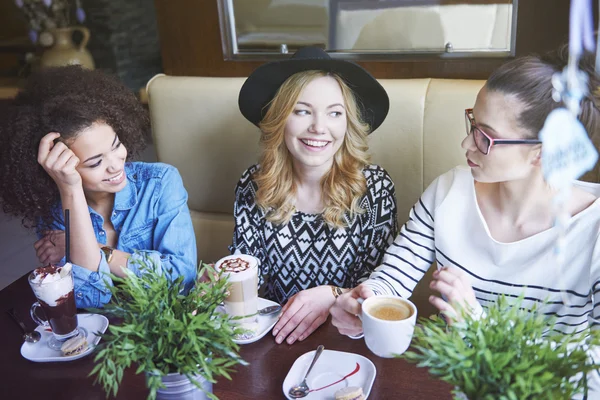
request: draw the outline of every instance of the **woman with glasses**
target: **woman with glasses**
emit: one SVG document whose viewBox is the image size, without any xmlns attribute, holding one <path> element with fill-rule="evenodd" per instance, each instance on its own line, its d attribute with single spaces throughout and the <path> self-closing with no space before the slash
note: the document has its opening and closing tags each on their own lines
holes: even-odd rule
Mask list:
<svg viewBox="0 0 600 400">
<path fill-rule="evenodd" d="M 431 184 L 411 211 L 409 219 L 386 254 L 382 263 L 366 282 L 338 298 L 331 312 L 334 324 L 342 334 L 357 335 L 362 331 L 361 321 L 356 316 L 361 311 L 357 298 L 386 294 L 410 297 L 415 286 L 433 263 L 438 263 L 429 287 L 441 295 L 429 297 L 429 301 L 452 323 L 457 315 L 458 306 L 478 313 L 500 294 L 516 297 L 524 293 L 526 307 L 531 307 L 535 302 L 549 300 L 545 313 L 557 317 L 556 329 L 566 333 L 580 332 L 588 326 L 588 317 L 597 318 L 600 313 L 600 301 L 593 295 L 600 282 L 600 185 L 580 182 L 574 182 L 572 195 L 564 207 L 571 217 L 564 239 L 564 265 L 557 265 L 554 250 L 559 233 L 554 226 L 553 199 L 556 194 L 544 180 L 540 161 L 544 156 L 538 135 L 549 113 L 562 105 L 552 99 L 552 76 L 566 66 L 566 55 L 559 52 L 545 57 L 524 57 L 505 64 L 494 72 L 479 93 L 473 109 L 466 110 L 467 134 L 462 143 L 468 168 L 458 167 L 439 177 Z M 589 95 L 583 101 L 579 119 L 592 137 L 600 131 L 599 98 L 593 93 L 600 83 L 591 66 L 583 62 L 581 67 L 589 73 Z"/>
</svg>

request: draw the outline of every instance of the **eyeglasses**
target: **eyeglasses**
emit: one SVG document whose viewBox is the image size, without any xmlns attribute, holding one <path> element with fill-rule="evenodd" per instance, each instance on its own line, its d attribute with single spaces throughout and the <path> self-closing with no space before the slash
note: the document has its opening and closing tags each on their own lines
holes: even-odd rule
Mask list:
<svg viewBox="0 0 600 400">
<path fill-rule="evenodd" d="M 465 109 L 465 118 L 467 135 L 473 134 L 476 145 L 479 151 L 485 155 L 488 155 L 492 146 L 503 144 L 542 144 L 541 140 L 535 139 L 494 139 L 481 130 L 476 124 L 473 114 L 473 109 Z"/>
</svg>

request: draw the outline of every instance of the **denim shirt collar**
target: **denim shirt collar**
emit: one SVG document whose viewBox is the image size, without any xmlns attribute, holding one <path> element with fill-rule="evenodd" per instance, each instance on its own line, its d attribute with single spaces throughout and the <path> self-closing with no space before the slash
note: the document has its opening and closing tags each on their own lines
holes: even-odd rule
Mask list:
<svg viewBox="0 0 600 400">
<path fill-rule="evenodd" d="M 114 207 L 115 210 L 129 210 L 138 203 L 138 196 L 137 191 L 134 184 L 137 178 L 137 175 L 131 166 L 128 162 L 125 166 L 125 170 L 127 182 L 126 186 L 120 191 L 115 194 L 115 198 Z"/>
</svg>

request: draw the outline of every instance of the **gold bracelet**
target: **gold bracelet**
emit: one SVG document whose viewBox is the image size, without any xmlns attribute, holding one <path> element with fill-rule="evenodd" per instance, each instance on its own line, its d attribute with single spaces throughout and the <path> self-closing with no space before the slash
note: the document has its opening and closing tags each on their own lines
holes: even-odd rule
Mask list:
<svg viewBox="0 0 600 400">
<path fill-rule="evenodd" d="M 337 299 L 343 292 L 341 288 L 336 286 L 330 286 L 332 291 L 333 296 Z"/>
</svg>

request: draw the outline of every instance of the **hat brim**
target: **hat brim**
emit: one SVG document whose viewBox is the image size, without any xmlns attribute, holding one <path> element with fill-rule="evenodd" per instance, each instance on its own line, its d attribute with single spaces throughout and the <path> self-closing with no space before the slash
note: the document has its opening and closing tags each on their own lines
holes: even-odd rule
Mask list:
<svg viewBox="0 0 600 400">
<path fill-rule="evenodd" d="M 386 118 L 389 108 L 389 99 L 386 91 L 374 77 L 359 65 L 348 61 L 333 59 L 315 58 L 317 59 L 288 59 L 265 64 L 259 67 L 250 75 L 241 88 L 238 100 L 239 107 L 244 117 L 258 127 L 267 110 L 267 105 L 273 98 L 282 84 L 291 76 L 300 72 L 312 70 L 319 70 L 339 75 L 354 92 L 360 111 L 362 120 L 370 126 L 370 133 L 377 129 Z"/>
</svg>

